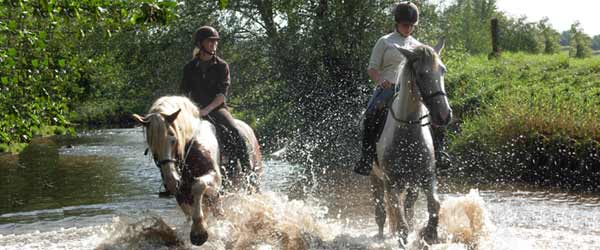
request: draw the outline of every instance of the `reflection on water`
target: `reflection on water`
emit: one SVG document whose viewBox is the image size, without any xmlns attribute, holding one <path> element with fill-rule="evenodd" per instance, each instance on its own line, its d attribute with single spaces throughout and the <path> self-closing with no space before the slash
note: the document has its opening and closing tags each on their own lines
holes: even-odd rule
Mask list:
<svg viewBox="0 0 600 250">
<path fill-rule="evenodd" d="M 0 155 L 0 241 L 0 249 L 293 249 L 398 249 L 397 240 L 388 233 L 383 241 L 374 237 L 377 231 L 368 179 L 351 173 L 350 168 L 335 168 L 307 171 L 302 168 L 279 161 L 266 161 L 261 187 L 264 193 L 255 195 L 228 194 L 224 197 L 225 218 L 209 218 L 209 231 L 212 236 L 206 245 L 200 248 L 192 247 L 188 239 L 189 223 L 177 208 L 174 200 L 158 198 L 161 177 L 149 157 L 142 155 L 145 148 L 141 129 L 117 129 L 83 133 L 76 137 L 62 137 L 39 139 L 18 156 Z M 440 179 L 442 205 L 441 234 L 449 244 L 436 245 L 433 249 L 466 249 L 465 243 L 469 242 L 480 249 L 600 249 L 600 196 L 564 193 L 557 190 L 539 189 L 515 185 L 477 187 L 461 186 Z M 422 226 L 426 217 L 424 200 L 417 201 L 417 223 Z M 471 188 L 480 188 L 480 193 L 468 193 Z"/>
</svg>

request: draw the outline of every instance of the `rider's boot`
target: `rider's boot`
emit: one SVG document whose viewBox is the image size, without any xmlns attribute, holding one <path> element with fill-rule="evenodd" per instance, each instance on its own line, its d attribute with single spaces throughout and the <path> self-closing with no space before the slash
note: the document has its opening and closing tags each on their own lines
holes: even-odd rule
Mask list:
<svg viewBox="0 0 600 250">
<path fill-rule="evenodd" d="M 369 176 L 371 171 L 376 152 L 377 128 L 377 118 L 375 114 L 367 114 L 364 121 L 363 126 L 363 132 L 361 157 L 357 164 L 354 168 L 354 172 L 360 175 Z"/>
<path fill-rule="evenodd" d="M 355 173 L 368 176 L 371 172 L 376 154 L 376 143 L 381 133 L 387 112 L 387 104 L 394 94 L 394 89 L 392 88 L 385 89 L 380 87 L 377 87 L 368 103 L 364 118 L 363 127 L 362 154 L 360 159 L 354 169 Z"/>
</svg>

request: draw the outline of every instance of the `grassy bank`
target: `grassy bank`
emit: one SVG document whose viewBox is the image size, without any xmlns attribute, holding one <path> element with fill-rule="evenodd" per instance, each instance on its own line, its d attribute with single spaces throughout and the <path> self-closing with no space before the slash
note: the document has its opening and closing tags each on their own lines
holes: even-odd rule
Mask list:
<svg viewBox="0 0 600 250">
<path fill-rule="evenodd" d="M 482 181 L 512 180 L 584 190 L 598 190 L 600 186 L 600 57 L 594 57 L 587 59 L 573 59 L 563 55 L 542 55 L 510 54 L 506 53 L 499 59 L 491 61 L 483 57 L 470 57 L 456 64 L 448 76 L 447 83 L 453 104 L 459 118 L 459 124 L 451 134 L 449 146 L 451 153 L 456 157 L 453 175 L 466 176 L 473 180 Z"/>
</svg>

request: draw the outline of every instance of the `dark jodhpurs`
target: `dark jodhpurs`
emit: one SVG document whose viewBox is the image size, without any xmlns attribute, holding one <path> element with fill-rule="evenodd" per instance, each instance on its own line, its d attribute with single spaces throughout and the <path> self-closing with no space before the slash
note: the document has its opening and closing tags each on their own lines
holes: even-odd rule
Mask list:
<svg viewBox="0 0 600 250">
<path fill-rule="evenodd" d="M 376 143 L 383 129 L 383 126 L 387 117 L 388 103 L 394 94 L 394 88 L 384 89 L 378 86 L 374 91 L 373 95 L 369 101 L 363 123 L 362 155 L 360 164 L 365 167 L 369 166 L 370 167 L 374 159 L 376 152 Z"/>
<path fill-rule="evenodd" d="M 242 133 L 242 128 L 236 124 L 234 119 L 230 112 L 225 107 L 221 107 L 214 110 L 210 112 L 208 116 L 215 126 L 222 126 L 227 129 L 226 134 L 222 134 L 224 138 L 220 138 L 225 142 L 225 149 L 231 148 L 231 153 L 233 153 L 233 159 L 239 159 L 243 171 L 248 171 L 251 166 L 248 153 L 249 151 L 246 143 Z M 218 127 L 217 130 L 221 130 Z"/>
</svg>

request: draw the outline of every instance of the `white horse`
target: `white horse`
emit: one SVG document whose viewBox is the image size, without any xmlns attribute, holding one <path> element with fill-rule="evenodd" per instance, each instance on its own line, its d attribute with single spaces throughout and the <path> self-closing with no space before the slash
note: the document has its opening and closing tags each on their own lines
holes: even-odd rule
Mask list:
<svg viewBox="0 0 600 250">
<path fill-rule="evenodd" d="M 424 45 L 411 49 L 396 47 L 408 60 L 402 71 L 401 77 L 397 85 L 398 90 L 391 101 L 384 129 L 377 143 L 377 158 L 371 176 L 371 186 L 374 193 L 376 216 L 380 237 L 383 237 L 383 228 L 386 218 L 386 206 L 391 231 L 399 237 L 402 245 L 406 243 L 407 236 L 412 227 L 413 206 L 418 194 L 418 188 L 422 189 L 426 195 L 429 215 L 429 221 L 425 228 L 419 235 L 424 238 L 426 242 L 433 243 L 437 241 L 437 229 L 440 204 L 436 195 L 436 180 L 434 151 L 430 125 L 441 126 L 447 125 L 451 119 L 452 112 L 445 92 L 443 76 L 446 70 L 438 54 L 444 46 L 443 40 L 434 48 Z"/>
<path fill-rule="evenodd" d="M 192 217 L 192 225 L 190 235 L 191 242 L 196 245 L 202 245 L 208 238 L 207 226 L 205 220 L 205 213 L 210 210 L 217 215 L 221 212 L 219 195 L 223 178 L 221 171 L 221 157 L 216 130 L 213 124 L 200 118 L 198 108 L 188 98 L 180 96 L 165 96 L 156 100 L 144 117 L 134 114 L 133 118 L 145 127 L 146 140 L 150 149 L 155 163 L 160 170 L 163 183 L 169 193 L 174 194 L 180 207 L 186 215 Z M 246 171 L 247 175 L 252 175 L 254 181 L 252 185 L 258 185 L 258 178 L 262 172 L 262 160 L 257 140 L 251 128 L 243 122 L 236 120 L 244 128 L 243 135 L 248 146 L 251 162 L 251 171 Z M 248 176 L 236 175 L 237 178 L 247 178 Z"/>
</svg>

